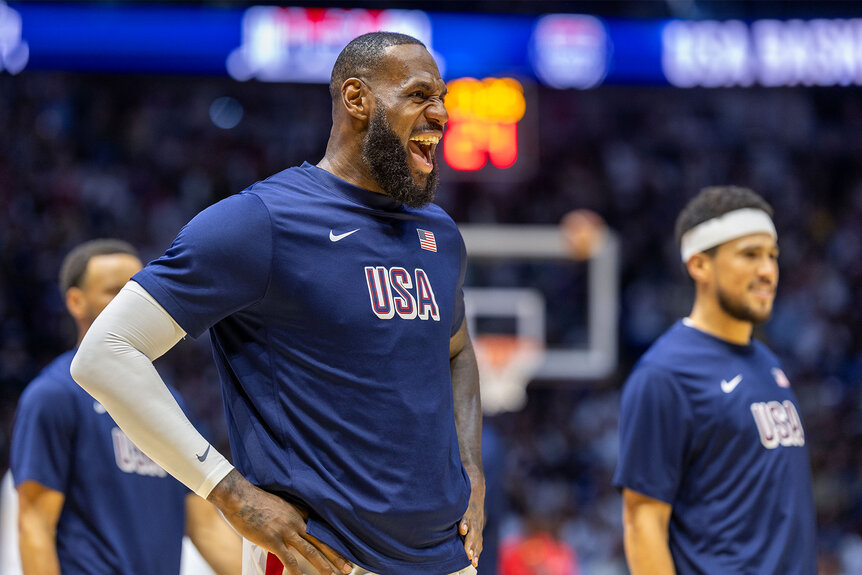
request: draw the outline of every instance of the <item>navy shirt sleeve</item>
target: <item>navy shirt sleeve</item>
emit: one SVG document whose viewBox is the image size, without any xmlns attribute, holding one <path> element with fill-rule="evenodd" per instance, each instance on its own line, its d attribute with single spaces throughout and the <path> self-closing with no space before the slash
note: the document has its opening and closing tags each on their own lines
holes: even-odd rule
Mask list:
<svg viewBox="0 0 862 575">
<path fill-rule="evenodd" d="M 201 212 L 184 227 L 164 256 L 152 262 L 132 278 L 153 296 L 189 335 L 196 337 L 223 318 L 260 300 L 267 291 L 272 259 L 272 233 L 269 212 L 257 194 L 244 192 L 220 201 Z"/>
<path fill-rule="evenodd" d="M 620 413 L 620 452 L 618 465 L 614 478 L 614 485 L 624 487 L 667 503 L 673 503 L 682 477 L 691 421 L 690 408 L 687 401 L 673 376 L 666 371 L 655 367 L 642 365 L 636 368 L 627 381 L 623 392 Z"/>
<path fill-rule="evenodd" d="M 453 314 L 453 320 L 451 328 L 450 336 L 454 336 L 460 328 L 465 318 L 465 311 L 463 287 L 466 275 L 467 261 L 467 256 L 466 247 L 462 236 L 458 232 L 458 237 L 460 241 L 460 267 L 454 307 Z"/>
<path fill-rule="evenodd" d="M 16 487 L 25 481 L 34 481 L 65 494 L 72 469 L 76 436 L 76 402 L 73 395 L 60 386 L 42 383 L 36 380 L 22 395 L 17 408 L 11 446 L 11 468 Z"/>
</svg>

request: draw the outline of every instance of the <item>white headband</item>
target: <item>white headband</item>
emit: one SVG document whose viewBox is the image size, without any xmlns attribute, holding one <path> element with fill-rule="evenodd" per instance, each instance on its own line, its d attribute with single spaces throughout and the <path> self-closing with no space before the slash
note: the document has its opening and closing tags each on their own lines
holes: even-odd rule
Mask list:
<svg viewBox="0 0 862 575">
<path fill-rule="evenodd" d="M 777 232 L 769 215 L 760 209 L 752 208 L 744 208 L 725 213 L 721 216 L 708 220 L 690 229 L 683 234 L 681 240 L 681 254 L 683 263 L 687 262 L 692 255 L 709 249 L 731 240 L 748 235 L 759 233 L 766 233 L 777 238 Z"/>
</svg>

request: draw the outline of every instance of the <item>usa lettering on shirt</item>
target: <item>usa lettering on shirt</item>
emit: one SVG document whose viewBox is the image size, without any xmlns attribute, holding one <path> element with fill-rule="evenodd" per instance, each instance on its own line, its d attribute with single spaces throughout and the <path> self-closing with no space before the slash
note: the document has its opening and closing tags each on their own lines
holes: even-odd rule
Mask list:
<svg viewBox="0 0 862 575">
<path fill-rule="evenodd" d="M 750 409 L 758 429 L 762 445 L 768 449 L 774 449 L 780 446 L 805 446 L 804 432 L 800 418 L 795 406 L 790 400 L 782 401 L 756 402 L 751 404 Z"/>
<path fill-rule="evenodd" d="M 116 464 L 121 471 L 127 473 L 153 477 L 167 477 L 167 472 L 154 462 L 145 454 L 118 428 L 114 426 L 112 433 Z"/>
<path fill-rule="evenodd" d="M 365 271 L 372 311 L 378 318 L 387 320 L 391 319 L 397 314 L 400 318 L 410 320 L 414 319 L 440 321 L 440 315 L 434 292 L 427 274 L 422 268 L 416 268 L 412 274 L 402 267 L 366 266 Z"/>
</svg>

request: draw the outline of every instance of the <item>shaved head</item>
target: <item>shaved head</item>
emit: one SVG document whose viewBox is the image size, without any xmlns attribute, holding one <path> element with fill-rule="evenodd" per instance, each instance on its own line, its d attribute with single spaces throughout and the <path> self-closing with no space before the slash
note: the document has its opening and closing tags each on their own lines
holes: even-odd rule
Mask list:
<svg viewBox="0 0 862 575">
<path fill-rule="evenodd" d="M 423 43 L 409 35 L 391 32 L 373 32 L 359 36 L 348 43 L 338 56 L 332 71 L 330 85 L 330 93 L 334 102 L 340 98 L 342 84 L 349 78 L 354 77 L 373 76 L 379 70 L 388 47 L 400 45 L 419 45 L 425 47 Z"/>
</svg>

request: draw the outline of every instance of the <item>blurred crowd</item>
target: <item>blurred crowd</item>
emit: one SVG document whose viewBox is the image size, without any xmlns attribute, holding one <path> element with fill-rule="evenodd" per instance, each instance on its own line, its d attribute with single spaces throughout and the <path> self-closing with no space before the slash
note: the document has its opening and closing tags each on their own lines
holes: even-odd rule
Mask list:
<svg viewBox="0 0 862 575">
<path fill-rule="evenodd" d="M 550 535 L 566 545 L 584 575 L 625 573 L 622 549 L 619 494 L 609 485 L 617 454 L 617 407 L 622 384 L 632 363 L 661 332 L 689 310 L 692 294 L 672 238 L 674 220 L 683 203 L 704 186 L 725 183 L 749 186 L 774 204 L 781 249 L 781 276 L 774 317 L 757 332 L 780 356 L 800 401 L 815 479 L 822 573 L 862 574 L 862 307 L 862 213 L 862 102 L 857 89 L 685 90 L 625 86 L 582 92 L 531 89 L 523 154 L 527 166 L 514 178 L 463 178 L 446 169 L 437 201 L 460 223 L 556 223 L 572 208 L 590 208 L 603 216 L 622 241 L 620 363 L 615 375 L 603 381 L 532 382 L 524 410 L 489 418 L 486 425 L 500 474 L 501 496 L 494 499 L 495 525 L 505 543 L 533 534 Z M 241 84 L 218 78 L 129 77 L 26 73 L 0 81 L 0 238 L 0 470 L 8 466 L 9 433 L 18 394 L 49 360 L 74 344 L 73 324 L 67 317 L 55 280 L 61 259 L 77 242 L 96 237 L 120 237 L 138 246 L 145 262 L 163 253 L 181 226 L 202 208 L 284 168 L 322 157 L 329 129 L 330 102 L 326 86 Z M 221 398 L 207 338 L 185 341 L 156 364 L 164 376 L 186 396 L 193 415 L 217 445 L 227 452 Z M 557 298 L 555 317 L 582 318 L 583 297 Z M 212 104 L 224 95 L 232 98 L 230 106 Z"/>
</svg>

